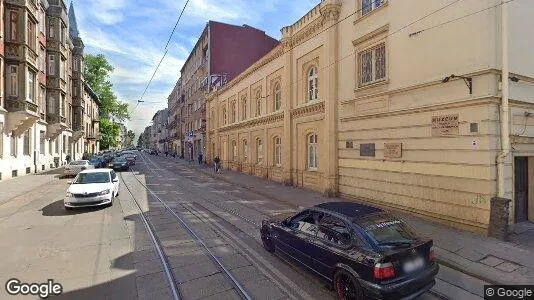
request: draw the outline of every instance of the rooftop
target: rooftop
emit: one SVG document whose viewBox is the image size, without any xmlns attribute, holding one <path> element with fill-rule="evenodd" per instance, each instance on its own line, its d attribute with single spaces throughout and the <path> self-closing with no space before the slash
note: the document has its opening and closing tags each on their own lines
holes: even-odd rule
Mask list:
<svg viewBox="0 0 534 300">
<path fill-rule="evenodd" d="M 355 218 L 364 216 L 370 214 L 374 213 L 383 212 L 383 210 L 374 207 L 356 203 L 352 202 L 327 202 L 329 203 L 324 203 L 316 205 L 315 207 L 323 209 L 332 211 L 350 218 Z"/>
</svg>

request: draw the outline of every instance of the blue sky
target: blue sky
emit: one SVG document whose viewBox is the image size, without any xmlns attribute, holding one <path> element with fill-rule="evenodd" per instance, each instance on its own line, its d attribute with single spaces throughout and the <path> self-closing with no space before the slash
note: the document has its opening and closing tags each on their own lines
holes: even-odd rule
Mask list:
<svg viewBox="0 0 534 300">
<path fill-rule="evenodd" d="M 74 7 L 80 33 L 86 47 L 86 53 L 104 54 L 115 68 L 111 78 L 118 98 L 134 107 L 163 53 L 164 46 L 186 0 L 74 0 Z M 294 1 L 280 0 L 190 0 L 184 14 L 169 46 L 169 51 L 144 98 L 145 101 L 158 103 L 144 103 L 135 110 L 131 120 L 125 125 L 138 134 L 148 125 L 153 115 L 157 110 L 166 107 L 167 98 L 180 75 L 180 69 L 209 19 L 238 25 L 247 24 L 261 29 L 274 38 L 280 39 L 280 28 L 291 24 L 320 2 L 317 0 L 298 0 Z"/>
</svg>

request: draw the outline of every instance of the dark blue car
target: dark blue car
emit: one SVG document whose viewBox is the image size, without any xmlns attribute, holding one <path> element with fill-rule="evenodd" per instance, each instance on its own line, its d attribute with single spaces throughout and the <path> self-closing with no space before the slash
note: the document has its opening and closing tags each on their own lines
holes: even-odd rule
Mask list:
<svg viewBox="0 0 534 300">
<path fill-rule="evenodd" d="M 261 237 L 265 249 L 270 252 L 276 252 L 282 256 L 291 258 L 331 283 L 339 299 L 412 299 L 428 291 L 435 283 L 435 276 L 438 272 L 439 266 L 434 260 L 434 252 L 432 248 L 432 240 L 420 237 L 403 221 L 380 209 L 355 203 L 345 202 L 332 202 L 321 204 L 304 210 L 292 216 L 281 215 L 262 221 Z"/>
</svg>

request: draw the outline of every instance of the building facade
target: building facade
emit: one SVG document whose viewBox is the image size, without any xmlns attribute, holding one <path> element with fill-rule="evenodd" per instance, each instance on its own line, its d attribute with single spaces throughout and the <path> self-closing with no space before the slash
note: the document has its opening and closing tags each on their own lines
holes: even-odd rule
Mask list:
<svg viewBox="0 0 534 300">
<path fill-rule="evenodd" d="M 69 12 L 63 0 L 16 1 L 10 0 L 0 2 L 0 14 L 2 18 L 2 40 L 6 50 L 0 65 L 2 98 L 0 110 L 0 180 L 46 170 L 63 165 L 68 155 L 73 159 L 81 158 L 84 151 L 90 148 L 98 153 L 98 145 L 87 147 L 88 132 L 75 126 L 76 116 L 73 111 L 73 102 L 76 97 L 72 78 L 77 76 L 81 69 L 74 70 L 72 56 L 83 58 L 83 44 L 77 32 L 77 26 L 72 3 Z M 98 113 L 99 100 L 94 94 L 87 96 L 87 102 Z M 82 110 L 82 117 L 89 114 L 86 110 Z M 83 81 L 79 87 L 87 88 Z M 81 42 L 82 48 L 77 47 Z"/>
<path fill-rule="evenodd" d="M 169 144 L 168 125 L 168 109 L 166 108 L 156 112 L 153 117 L 152 120 L 151 132 L 152 132 L 151 144 L 151 148 L 160 152 L 164 152 L 171 151 Z"/>
<path fill-rule="evenodd" d="M 184 133 L 183 131 L 181 117 L 183 113 L 183 109 L 185 102 L 183 98 L 185 96 L 182 90 L 182 83 L 180 78 L 175 85 L 171 93 L 168 98 L 168 118 L 169 150 L 178 155 L 182 157 L 184 156 L 183 148 L 182 146 L 184 142 Z"/>
<path fill-rule="evenodd" d="M 175 101 L 170 113 L 172 124 L 170 128 L 175 131 L 177 127 L 181 132 L 176 138 L 172 137 L 172 144 L 181 143 L 180 152 L 182 156 L 188 159 L 195 159 L 199 153 L 206 154 L 206 96 L 211 89 L 219 88 L 231 80 L 258 59 L 264 55 L 280 42 L 268 36 L 262 31 L 248 25 L 238 26 L 213 21 L 209 21 L 181 70 L 181 76 L 169 99 Z"/>
<path fill-rule="evenodd" d="M 527 13 L 533 11 L 534 3 L 524 2 L 502 3 L 498 0 L 458 3 L 446 6 L 440 1 L 414 1 L 323 0 L 297 22 L 282 29 L 281 44 L 223 87 L 208 96 L 208 156 L 220 155 L 226 167 L 289 184 L 312 188 L 333 196 L 337 194 L 388 208 L 404 210 L 454 226 L 486 233 L 490 224 L 491 199 L 497 196 L 510 199 L 508 216 L 511 223 L 534 219 L 534 58 L 530 55 L 534 50 L 534 42 L 524 38 L 534 23 Z"/>
</svg>

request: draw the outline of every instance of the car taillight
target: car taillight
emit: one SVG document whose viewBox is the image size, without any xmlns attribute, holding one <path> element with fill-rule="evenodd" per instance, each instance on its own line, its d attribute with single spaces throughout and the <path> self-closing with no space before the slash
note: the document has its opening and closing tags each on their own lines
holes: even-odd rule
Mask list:
<svg viewBox="0 0 534 300">
<path fill-rule="evenodd" d="M 435 260 L 436 256 L 434 249 L 430 249 L 428 256 L 428 262 L 431 263 Z"/>
<path fill-rule="evenodd" d="M 379 263 L 375 265 L 374 272 L 374 278 L 382 280 L 387 279 L 395 277 L 395 272 L 392 263 Z"/>
</svg>

